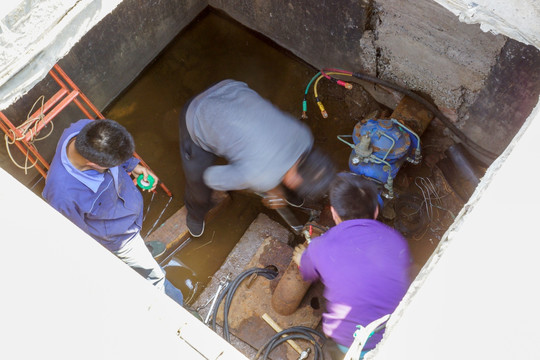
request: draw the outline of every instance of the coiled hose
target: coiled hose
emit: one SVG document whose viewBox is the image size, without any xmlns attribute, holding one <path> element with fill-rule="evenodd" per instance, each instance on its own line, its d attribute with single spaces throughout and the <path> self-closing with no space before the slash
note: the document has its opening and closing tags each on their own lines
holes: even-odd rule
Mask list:
<svg viewBox="0 0 540 360">
<path fill-rule="evenodd" d="M 284 330 L 273 335 L 266 344 L 261 347 L 255 356 L 254 360 L 256 360 L 264 353 L 262 359 L 264 360 L 268 359 L 269 354 L 282 343 L 288 340 L 301 339 L 309 341 L 313 344 L 315 349 L 314 358 L 316 360 L 320 359 L 324 360 L 324 357 L 321 345 L 315 339 L 312 334 L 318 336 L 323 342 L 327 339 L 323 334 L 311 328 L 303 326 L 296 326 Z"/>
<path fill-rule="evenodd" d="M 250 268 L 237 276 L 220 294 L 215 305 L 212 316 L 212 328 L 216 333 L 216 323 L 217 313 L 221 303 L 225 298 L 223 321 L 223 338 L 228 342 L 230 342 L 230 336 L 228 320 L 229 309 L 235 292 L 242 281 L 249 276 L 253 274 L 259 274 L 270 280 L 274 279 L 278 275 L 277 271 L 267 268 Z"/>
</svg>

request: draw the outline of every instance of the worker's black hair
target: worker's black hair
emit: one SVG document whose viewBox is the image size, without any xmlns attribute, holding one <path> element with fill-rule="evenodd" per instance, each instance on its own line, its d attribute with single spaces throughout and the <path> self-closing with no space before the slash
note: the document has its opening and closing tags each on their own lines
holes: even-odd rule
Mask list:
<svg viewBox="0 0 540 360">
<path fill-rule="evenodd" d="M 111 168 L 120 165 L 133 156 L 135 146 L 133 138 L 129 132 L 121 125 L 115 121 L 108 119 L 92 121 L 85 125 L 76 137 L 75 144 L 76 150 L 86 159 L 102 167 Z"/>
<path fill-rule="evenodd" d="M 339 216 L 343 221 L 355 219 L 373 219 L 378 206 L 378 193 L 376 185 L 372 182 L 356 174 L 348 172 L 341 172 L 335 178 L 330 187 L 330 204 L 335 210 Z"/>
<path fill-rule="evenodd" d="M 297 167 L 298 175 L 302 178 L 302 182 L 295 191 L 303 198 L 311 200 L 318 200 L 327 194 L 330 185 L 336 173 L 335 165 L 328 155 L 327 155 L 314 146 L 310 151 L 301 157 Z"/>
</svg>

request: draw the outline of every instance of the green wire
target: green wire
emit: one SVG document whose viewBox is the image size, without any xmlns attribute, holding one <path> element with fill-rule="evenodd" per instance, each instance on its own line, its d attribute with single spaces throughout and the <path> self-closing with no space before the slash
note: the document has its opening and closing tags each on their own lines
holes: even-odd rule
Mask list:
<svg viewBox="0 0 540 360">
<path fill-rule="evenodd" d="M 302 107 L 303 111 L 307 111 L 307 104 L 306 97 L 308 93 L 310 87 L 314 80 L 321 74 L 320 70 L 310 81 L 306 87 L 304 97 L 304 99 L 302 103 Z"/>
<path fill-rule="evenodd" d="M 315 79 L 320 75 L 321 75 L 321 74 L 320 70 L 310 81 L 307 86 L 305 91 L 305 95 L 307 95 L 309 88 Z"/>
</svg>

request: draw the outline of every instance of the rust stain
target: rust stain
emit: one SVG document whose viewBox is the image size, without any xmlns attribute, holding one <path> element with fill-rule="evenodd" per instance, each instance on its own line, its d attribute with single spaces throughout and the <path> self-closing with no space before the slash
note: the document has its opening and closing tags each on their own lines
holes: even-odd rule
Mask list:
<svg viewBox="0 0 540 360">
<path fill-rule="evenodd" d="M 245 269 L 255 266 L 262 266 L 273 265 L 277 267 L 280 274 L 277 278 L 271 281 L 261 276 L 254 279 L 250 287 L 246 287 L 247 280 L 238 287 L 230 307 L 228 320 L 231 333 L 255 348 L 259 348 L 275 333 L 271 327 L 263 321 L 261 317 L 265 312 L 284 329 L 300 325 L 315 328 L 321 319 L 323 299 L 322 295 L 323 287 L 318 284 L 310 287 L 295 312 L 287 316 L 279 315 L 271 306 L 272 294 L 280 279 L 291 262 L 293 249 L 289 246 L 269 237 L 263 241 L 258 250 L 248 264 Z M 294 360 L 298 358 L 298 354 L 287 345 L 279 347 L 287 350 L 274 350 L 271 357 L 275 359 L 289 359 Z M 223 324 L 223 304 L 221 304 L 217 318 L 218 323 Z M 316 309 L 311 306 L 314 304 L 321 304 Z M 279 353 L 286 351 L 286 355 Z"/>
</svg>

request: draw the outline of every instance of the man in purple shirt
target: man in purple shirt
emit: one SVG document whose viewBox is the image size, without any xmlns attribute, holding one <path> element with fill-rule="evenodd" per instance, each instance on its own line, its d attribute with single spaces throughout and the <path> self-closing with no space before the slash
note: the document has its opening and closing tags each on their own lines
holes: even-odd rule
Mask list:
<svg viewBox="0 0 540 360">
<path fill-rule="evenodd" d="M 377 319 L 393 312 L 408 289 L 411 258 L 407 242 L 397 231 L 376 220 L 379 210 L 377 191 L 372 183 L 353 173 L 340 173 L 331 185 L 330 194 L 331 212 L 336 225 L 321 236 L 314 239 L 307 248 L 301 245 L 295 249 L 294 258 L 304 279 L 310 281 L 320 280 L 325 286 L 326 311 L 323 315 L 323 332 L 336 343 L 342 358 L 354 340 L 353 334 L 357 325 L 365 326 Z M 381 339 L 383 330 L 371 336 L 364 347 L 364 352 L 372 350 Z"/>
<path fill-rule="evenodd" d="M 120 124 L 112 120 L 79 120 L 64 131 L 58 143 L 55 155 L 50 167 L 42 195 L 49 204 L 61 213 L 159 289 L 165 292 L 182 306 L 183 300 L 181 292 L 165 279 L 165 273 L 155 260 L 145 245 L 140 233 L 142 225 L 143 199 L 128 173 L 130 172 L 136 177 L 143 174 L 145 181 L 150 173 L 134 156 L 135 145 L 131 134 Z M 152 173 L 155 179 L 154 186 L 150 191 L 155 189 L 158 182 L 157 177 Z"/>
</svg>

